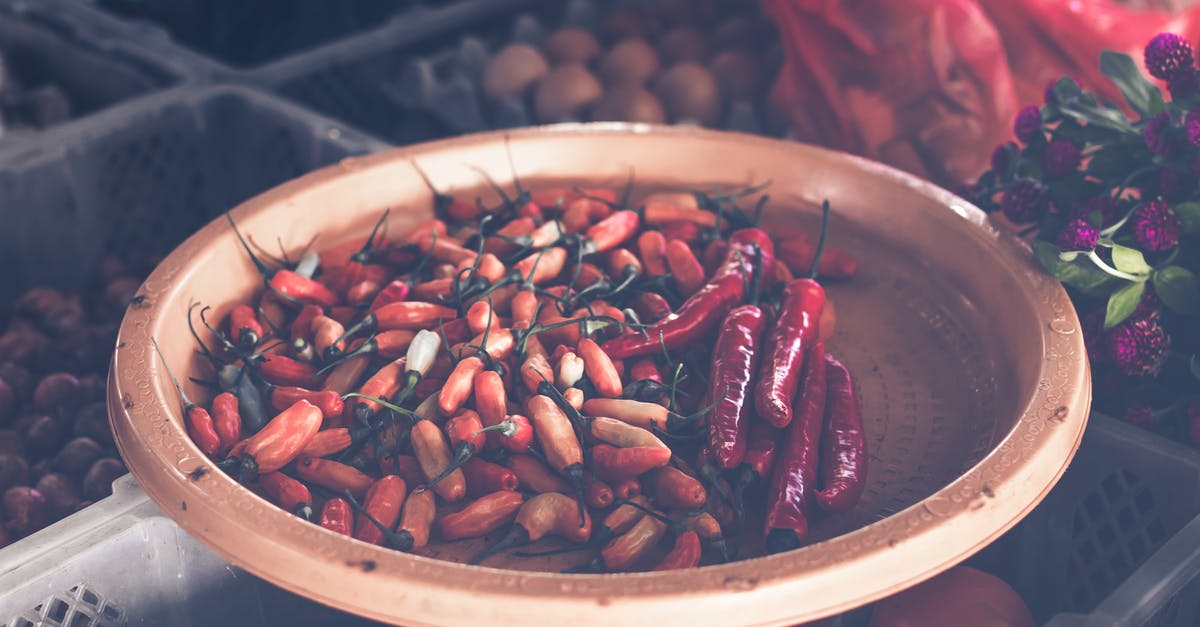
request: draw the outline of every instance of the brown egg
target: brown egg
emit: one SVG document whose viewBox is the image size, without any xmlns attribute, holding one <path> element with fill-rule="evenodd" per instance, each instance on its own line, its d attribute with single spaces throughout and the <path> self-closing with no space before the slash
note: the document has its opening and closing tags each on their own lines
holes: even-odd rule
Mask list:
<svg viewBox="0 0 1200 627">
<path fill-rule="evenodd" d="M 725 50 L 716 55 L 709 65 L 709 69 L 717 80 L 723 94 L 732 99 L 752 99 L 759 95 L 759 88 L 761 80 L 761 63 L 751 54 L 742 50 Z"/>
<path fill-rule="evenodd" d="M 623 121 L 647 123 L 664 123 L 666 118 L 662 105 L 658 98 L 639 85 L 628 84 L 609 89 L 593 108 L 592 119 L 596 121 Z"/>
<path fill-rule="evenodd" d="M 595 37 L 589 32 L 583 29 L 574 27 L 568 27 L 557 30 L 546 39 L 544 46 L 547 55 L 554 65 L 577 64 L 587 64 L 600 53 L 600 46 Z"/>
<path fill-rule="evenodd" d="M 539 50 L 526 44 L 510 44 L 491 57 L 486 66 L 483 79 L 483 90 L 486 96 L 493 100 L 519 99 L 529 87 L 543 77 L 550 70 L 546 60 Z"/>
<path fill-rule="evenodd" d="M 658 53 L 642 38 L 631 38 L 618 43 L 604 57 L 601 63 L 600 72 L 605 81 L 611 84 L 643 84 L 656 74 L 659 69 Z"/>
<path fill-rule="evenodd" d="M 668 31 L 658 40 L 658 46 L 664 65 L 668 67 L 677 63 L 688 61 L 704 61 L 708 54 L 709 46 L 707 39 L 703 32 L 696 28 L 688 26 L 679 26 Z"/>
<path fill-rule="evenodd" d="M 705 67 L 695 63 L 681 63 L 660 75 L 655 85 L 655 91 L 674 120 L 681 122 L 697 122 L 706 126 L 711 126 L 716 122 L 721 112 L 722 102 L 719 87 L 714 77 Z"/>
<path fill-rule="evenodd" d="M 598 79 L 580 64 L 557 66 L 539 81 L 535 94 L 535 108 L 538 119 L 544 122 L 554 122 L 580 120 L 587 108 L 600 99 L 604 91 Z"/>
</svg>

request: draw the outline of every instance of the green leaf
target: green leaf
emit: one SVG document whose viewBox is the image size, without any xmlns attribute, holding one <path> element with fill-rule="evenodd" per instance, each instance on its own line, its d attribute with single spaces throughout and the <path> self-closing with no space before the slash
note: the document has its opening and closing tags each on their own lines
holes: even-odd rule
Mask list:
<svg viewBox="0 0 1200 627">
<path fill-rule="evenodd" d="M 1115 279 L 1097 268 L 1089 261 L 1083 258 L 1070 262 L 1064 261 L 1059 258 L 1060 249 L 1052 243 L 1045 241 L 1039 240 L 1032 243 L 1034 251 L 1042 266 L 1051 274 L 1065 284 L 1086 293 L 1093 294 L 1103 293 L 1106 285 Z"/>
<path fill-rule="evenodd" d="M 1194 202 L 1185 202 L 1173 206 L 1173 209 L 1180 220 L 1185 233 L 1194 233 L 1200 230 L 1200 203 Z"/>
<path fill-rule="evenodd" d="M 1191 271 L 1181 266 L 1171 265 L 1155 271 L 1152 278 L 1156 294 L 1168 307 L 1182 314 L 1191 314 L 1200 312 L 1200 279 Z"/>
<path fill-rule="evenodd" d="M 1164 106 L 1163 97 L 1159 89 L 1149 82 L 1142 74 L 1137 64 L 1130 56 L 1108 50 L 1100 52 L 1100 70 L 1121 92 L 1130 106 L 1144 118 L 1154 115 L 1162 110 Z"/>
<path fill-rule="evenodd" d="M 1129 317 L 1136 310 L 1145 289 L 1145 283 L 1140 281 L 1130 283 L 1112 293 L 1108 299 L 1104 324 L 1105 329 L 1109 329 L 1119 324 Z"/>
<path fill-rule="evenodd" d="M 1134 128 L 1128 119 L 1118 109 L 1078 102 L 1074 103 L 1061 104 L 1059 108 L 1063 113 L 1081 121 L 1111 129 L 1115 131 L 1129 135 L 1137 135 L 1138 131 Z"/>
<path fill-rule="evenodd" d="M 1095 152 L 1087 162 L 1087 174 L 1100 180 L 1115 180 L 1123 178 L 1138 166 L 1138 148 L 1129 146 L 1129 142 L 1121 144 L 1107 144 Z"/>
<path fill-rule="evenodd" d="M 1114 266 L 1119 270 L 1131 274 L 1147 274 L 1152 271 L 1152 267 L 1146 262 L 1141 251 L 1114 243 L 1111 252 Z"/>
<path fill-rule="evenodd" d="M 1070 78 L 1066 77 L 1062 77 L 1055 82 L 1052 89 L 1056 102 L 1061 103 L 1075 101 L 1082 93 L 1080 87 L 1077 82 Z"/>
</svg>

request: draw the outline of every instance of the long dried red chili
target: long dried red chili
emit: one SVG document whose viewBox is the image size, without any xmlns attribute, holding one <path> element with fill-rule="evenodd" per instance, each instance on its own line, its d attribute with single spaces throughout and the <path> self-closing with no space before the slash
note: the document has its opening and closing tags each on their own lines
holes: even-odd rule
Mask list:
<svg viewBox="0 0 1200 627">
<path fill-rule="evenodd" d="M 824 434 L 821 441 L 820 456 L 820 472 L 822 489 L 815 494 L 817 504 L 825 511 L 835 513 L 849 511 L 859 501 L 865 488 L 868 456 L 862 418 L 854 391 L 852 377 L 845 365 L 830 355 L 826 355 L 827 379 L 827 402 Z"/>
<path fill-rule="evenodd" d="M 732 310 L 721 323 L 713 353 L 708 396 L 704 404 L 714 406 L 708 417 L 708 451 L 723 470 L 733 469 L 741 462 L 745 454 L 752 409 L 752 380 L 760 360 L 760 342 L 766 326 L 766 318 L 762 310 L 754 305 L 745 305 Z"/>
</svg>

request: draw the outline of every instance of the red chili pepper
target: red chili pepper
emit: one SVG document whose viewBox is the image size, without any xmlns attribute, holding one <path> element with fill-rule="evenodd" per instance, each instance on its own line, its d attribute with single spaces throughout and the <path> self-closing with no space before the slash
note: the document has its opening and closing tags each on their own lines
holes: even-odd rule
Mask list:
<svg viewBox="0 0 1200 627">
<path fill-rule="evenodd" d="M 768 235 L 760 229 L 742 229 L 733 233 L 729 240 L 730 248 L 725 261 L 706 285 L 687 299 L 674 315 L 654 323 L 646 330 L 646 334 L 622 335 L 605 343 L 603 349 L 615 360 L 658 353 L 664 348 L 671 350 L 704 340 L 714 329 L 720 321 L 745 295 L 745 286 L 749 281 L 757 258 L 762 267 L 768 267 L 774 260 L 773 246 Z"/>
<path fill-rule="evenodd" d="M 645 292 L 635 297 L 632 302 L 632 306 L 633 310 L 638 316 L 643 323 L 654 323 L 664 319 L 671 315 L 673 311 L 671 306 L 664 296 L 659 294 L 650 292 Z"/>
<path fill-rule="evenodd" d="M 317 353 L 322 356 L 331 356 L 343 353 L 346 344 L 343 338 L 345 331 L 342 323 L 328 316 L 317 316 L 311 321 L 312 339 L 312 344 Z"/>
<path fill-rule="evenodd" d="M 504 449 L 514 453 L 525 453 L 529 451 L 535 434 L 531 421 L 525 416 L 518 414 L 509 414 L 500 424 L 509 423 L 509 426 L 494 432 L 498 435 L 498 443 Z M 488 425 L 491 427 L 496 425 Z"/>
<path fill-rule="evenodd" d="M 713 274 L 720 265 L 724 258 L 728 250 L 728 244 L 725 240 L 719 239 L 715 239 L 706 246 L 701 258 L 702 265 L 707 276 Z"/>
<path fill-rule="evenodd" d="M 348 491 L 357 498 L 362 498 L 373 482 L 372 478 L 354 467 L 331 460 L 320 458 L 302 458 L 296 463 L 295 470 L 296 474 L 304 481 L 324 487 L 338 493 Z"/>
<path fill-rule="evenodd" d="M 464 260 L 476 258 L 477 253 L 472 250 L 466 249 L 449 237 L 445 236 L 435 236 L 429 233 L 416 241 L 422 253 L 428 254 L 432 260 L 453 264 L 457 264 Z"/>
<path fill-rule="evenodd" d="M 521 276 L 526 278 L 526 282 L 535 285 L 540 285 L 559 276 L 564 268 L 568 255 L 567 250 L 560 246 L 554 246 L 534 253 L 517 262 L 513 267 Z"/>
<path fill-rule="evenodd" d="M 473 501 L 460 511 L 443 516 L 438 522 L 439 534 L 447 541 L 484 536 L 513 521 L 525 501 L 525 497 L 520 493 L 512 491 L 496 491 L 481 497 Z"/>
<path fill-rule="evenodd" d="M 640 519 L 626 532 L 616 537 L 603 548 L 599 557 L 592 567 L 614 572 L 628 571 L 642 561 L 666 534 L 668 527 L 662 520 L 650 515 L 645 515 Z"/>
<path fill-rule="evenodd" d="M 414 490 L 409 496 L 405 504 L 397 532 L 398 536 L 407 536 L 412 539 L 412 548 L 420 548 L 427 544 L 436 513 L 436 498 L 433 492 Z"/>
<path fill-rule="evenodd" d="M 301 451 L 300 455 L 304 457 L 326 457 L 344 451 L 353 444 L 353 437 L 349 428 L 342 427 L 324 429 L 318 432 Z"/>
<path fill-rule="evenodd" d="M 670 203 L 654 201 L 645 203 L 644 210 L 644 216 L 647 223 L 659 225 L 681 222 L 687 222 L 698 226 L 711 228 L 717 225 L 717 217 L 715 213 L 692 207 L 685 207 Z"/>
<path fill-rule="evenodd" d="M 351 286 L 346 292 L 346 300 L 353 305 L 358 305 L 365 304 L 368 300 L 373 298 L 383 287 L 381 283 L 370 280 L 363 280 Z"/>
<path fill-rule="evenodd" d="M 478 457 L 472 457 L 462 467 L 466 481 L 468 498 L 475 498 L 501 490 L 514 491 L 520 486 L 520 481 L 514 472 L 507 468 L 484 460 Z"/>
<path fill-rule="evenodd" d="M 277 292 L 302 303 L 319 305 L 325 307 L 332 307 L 338 303 L 339 299 L 335 293 L 319 282 L 286 269 L 278 269 L 268 281 L 269 286 Z"/>
<path fill-rule="evenodd" d="M 624 210 L 615 212 L 587 229 L 585 236 L 584 252 L 588 253 L 603 252 L 616 247 L 629 238 L 636 232 L 639 222 L 638 214 L 633 211 Z"/>
<path fill-rule="evenodd" d="M 760 365 L 754 394 L 755 408 L 759 416 L 775 427 L 783 428 L 792 421 L 792 406 L 797 382 L 810 346 L 818 340 L 818 325 L 826 294 L 820 284 L 808 277 L 790 282 L 784 289 L 778 320 L 767 336 L 764 344 L 765 356 Z"/>
<path fill-rule="evenodd" d="M 701 555 L 701 546 L 698 534 L 694 531 L 688 530 L 676 536 L 676 540 L 673 549 L 651 570 L 656 571 L 674 570 L 698 567 Z"/>
<path fill-rule="evenodd" d="M 259 484 L 267 494 L 271 501 L 281 508 L 306 520 L 311 520 L 313 515 L 312 504 L 313 499 L 307 486 L 295 479 L 278 472 L 264 474 L 259 477 Z"/>
<path fill-rule="evenodd" d="M 367 491 L 363 503 L 363 511 L 356 517 L 354 536 L 357 539 L 371 544 L 382 545 L 385 539 L 384 532 L 374 523 L 377 522 L 387 529 L 393 528 L 399 519 L 402 507 L 407 494 L 406 482 L 400 477 L 395 475 L 385 475 L 373 483 Z"/>
<path fill-rule="evenodd" d="M 235 307 L 230 314 L 230 333 L 233 343 L 245 350 L 252 350 L 265 337 L 264 330 L 253 308 L 247 305 L 243 304 Z"/>
<path fill-rule="evenodd" d="M 753 472 L 753 476 L 746 478 L 747 483 L 766 479 L 771 476 L 775 457 L 781 437 L 782 431 L 760 421 L 754 420 L 751 425 L 745 454 L 743 460 L 743 465 Z"/>
<path fill-rule="evenodd" d="M 641 446 L 637 447 L 619 448 L 602 443 L 594 446 L 591 451 L 593 465 L 597 476 L 603 480 L 618 483 L 638 476 L 653 469 L 664 466 L 670 461 L 671 451 L 663 448 Z"/>
<path fill-rule="evenodd" d="M 582 542 L 589 539 L 592 529 L 591 520 L 585 511 L 577 512 L 573 501 L 568 496 L 557 493 L 544 493 L 535 496 L 524 503 L 516 514 L 516 519 L 509 532 L 494 545 L 469 562 L 477 564 L 505 549 L 530 543 L 552 534 L 562 536 L 572 542 Z"/>
<path fill-rule="evenodd" d="M 862 419 L 849 370 L 839 361 L 830 355 L 826 355 L 827 379 L 827 405 L 825 413 L 825 430 L 822 437 L 820 453 L 820 471 L 823 489 L 815 493 L 816 502 L 823 510 L 834 513 L 849 511 L 860 499 L 864 490 L 868 457 Z"/>
<path fill-rule="evenodd" d="M 639 276 L 642 272 L 642 264 L 638 256 L 626 248 L 616 248 L 609 252 L 607 256 L 607 269 L 610 275 L 614 277 L 620 277 Z"/>
<path fill-rule="evenodd" d="M 155 349 L 159 356 L 180 398 L 185 425 L 191 439 L 204 454 L 210 457 L 215 456 L 221 448 L 221 439 L 215 428 L 213 420 L 208 411 L 190 401 L 184 392 L 181 385 L 170 368 L 158 347 L 156 340 L 151 338 Z"/>
<path fill-rule="evenodd" d="M 531 290 L 521 290 L 514 296 L 511 304 L 511 308 L 513 320 L 512 329 L 517 330 L 529 329 L 533 323 L 539 302 L 536 293 Z"/>
<path fill-rule="evenodd" d="M 381 454 L 378 460 L 381 474 L 394 474 L 400 476 L 409 486 L 415 486 L 423 484 L 425 479 L 415 455 L 403 455 Z M 387 446 L 382 444 L 377 447 L 386 450 Z"/>
<path fill-rule="evenodd" d="M 212 398 L 211 411 L 214 428 L 220 439 L 219 452 L 226 452 L 241 438 L 242 422 L 238 407 L 237 397 L 229 392 L 223 392 Z"/>
<path fill-rule="evenodd" d="M 300 400 L 268 422 L 260 431 L 236 444 L 230 452 L 230 456 L 241 459 L 241 472 L 253 476 L 278 470 L 295 459 L 320 429 L 323 418 L 321 412 L 317 407 L 306 401 Z"/>
<path fill-rule="evenodd" d="M 654 361 L 648 358 L 640 358 L 635 360 L 630 368 L 630 381 L 642 381 L 647 380 L 662 384 L 663 380 L 662 375 Z"/>
<path fill-rule="evenodd" d="M 352 533 L 353 529 L 354 514 L 348 502 L 341 498 L 332 498 L 325 502 L 320 515 L 319 525 L 324 528 L 349 537 Z"/>
<path fill-rule="evenodd" d="M 582 495 L 583 464 L 582 449 L 571 422 L 566 415 L 550 397 L 540 394 L 529 397 L 525 403 L 537 437 L 543 448 L 547 461 L 553 469 L 565 476 L 575 489 Z"/>
<path fill-rule="evenodd" d="M 443 499 L 450 502 L 461 500 L 466 495 L 466 485 L 461 470 L 453 467 L 453 457 L 448 441 L 440 429 L 430 420 L 420 420 L 411 429 L 410 440 L 415 454 L 426 478 L 439 477 L 444 471 L 448 474 L 430 487 Z"/>
<path fill-rule="evenodd" d="M 498 424 L 504 420 L 507 413 L 507 396 L 504 385 L 504 381 L 500 374 L 493 370 L 483 370 L 474 375 L 472 385 L 475 397 L 475 407 L 484 426 L 492 426 Z"/>
<path fill-rule="evenodd" d="M 353 407 L 364 407 L 366 412 L 373 414 L 378 412 L 381 406 L 370 398 L 388 398 L 397 393 L 404 381 L 406 360 L 402 358 L 398 358 L 382 367 L 363 383 L 357 391 L 364 397 L 356 397 L 352 399 Z"/>
<path fill-rule="evenodd" d="M 699 480 L 673 467 L 664 466 L 651 471 L 646 475 L 647 486 L 652 497 L 657 504 L 662 507 L 685 509 L 697 509 L 703 506 L 707 499 L 707 492 Z"/>
<path fill-rule="evenodd" d="M 568 493 L 572 490 L 570 485 L 547 466 L 530 454 L 515 454 L 508 457 L 505 464 L 518 478 L 521 486 L 530 491 L 541 493 L 553 492 Z"/>
<path fill-rule="evenodd" d="M 768 552 L 776 552 L 796 548 L 806 536 L 818 477 L 818 452 L 824 418 L 827 389 L 826 384 L 826 363 L 823 357 L 823 346 L 819 341 L 811 350 L 799 399 L 799 412 L 785 432 L 785 441 L 778 454 L 768 490 L 768 505 L 765 526 Z"/>
<path fill-rule="evenodd" d="M 372 314 L 382 307 L 393 303 L 405 301 L 408 297 L 410 291 L 410 287 L 408 283 L 398 280 L 393 280 L 382 288 L 375 296 L 367 310 L 367 314 Z"/>
<path fill-rule="evenodd" d="M 344 403 L 338 393 L 330 390 L 315 391 L 293 386 L 271 387 L 270 394 L 270 401 L 273 408 L 277 411 L 282 411 L 301 400 L 306 400 L 319 408 L 325 418 L 331 418 L 342 415 L 344 408 Z"/>
<path fill-rule="evenodd" d="M 271 355 L 263 358 L 258 367 L 260 373 L 263 379 L 275 385 L 282 386 L 294 386 L 303 387 L 317 384 L 320 378 L 315 367 L 307 363 L 279 355 Z"/>
<path fill-rule="evenodd" d="M 444 415 L 453 415 L 471 395 L 475 376 L 483 370 L 485 364 L 479 357 L 471 356 L 463 358 L 459 361 L 441 389 L 439 396 L 439 407 Z"/>
<path fill-rule="evenodd" d="M 510 255 L 518 251 L 522 245 L 529 245 L 528 236 L 538 227 L 533 217 L 517 217 L 495 231 L 493 235 L 485 239 L 483 250 L 487 253 L 504 256 Z"/>
<path fill-rule="evenodd" d="M 745 305 L 732 310 L 721 323 L 713 353 L 708 394 L 704 406 L 714 406 L 708 415 L 708 450 L 721 469 L 732 469 L 741 462 L 745 453 L 753 402 L 751 395 L 752 380 L 760 360 L 760 343 L 766 324 L 766 318 L 760 308 L 754 305 Z"/>
<path fill-rule="evenodd" d="M 613 361 L 600 347 L 596 342 L 588 338 L 584 338 L 579 341 L 577 349 L 584 363 L 584 370 L 596 389 L 596 392 L 602 396 L 613 398 L 619 398 L 623 392 L 621 380 Z"/>
<path fill-rule="evenodd" d="M 612 488 L 604 481 L 588 477 L 585 477 L 585 501 L 589 507 L 596 509 L 606 509 L 614 503 L 614 494 Z"/>
<path fill-rule="evenodd" d="M 696 257 L 687 243 L 678 239 L 672 239 L 667 242 L 665 250 L 665 257 L 671 274 L 677 289 L 682 296 L 690 296 L 700 289 L 705 283 L 705 274 L 700 262 Z"/>
<path fill-rule="evenodd" d="M 658 231 L 645 231 L 638 237 L 636 244 L 641 263 L 647 275 L 654 277 L 665 275 L 668 270 L 665 256 L 666 240 L 662 233 Z"/>
<path fill-rule="evenodd" d="M 663 449 L 669 453 L 670 449 L 651 431 L 612 418 L 600 416 L 590 420 L 590 434 L 597 440 L 619 448 L 647 447 Z"/>
<path fill-rule="evenodd" d="M 616 499 L 623 500 L 629 500 L 641 494 L 641 486 L 639 481 L 635 477 L 613 485 L 614 495 Z"/>
<path fill-rule="evenodd" d="M 316 305 L 305 305 L 300 311 L 294 319 L 290 328 L 291 339 L 302 338 L 311 338 L 311 324 L 313 319 L 324 314 L 324 309 Z"/>
</svg>

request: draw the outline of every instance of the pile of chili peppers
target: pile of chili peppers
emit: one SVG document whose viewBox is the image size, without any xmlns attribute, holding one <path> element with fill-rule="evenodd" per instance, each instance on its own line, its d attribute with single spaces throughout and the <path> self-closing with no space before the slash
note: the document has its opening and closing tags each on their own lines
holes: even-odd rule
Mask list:
<svg viewBox="0 0 1200 627">
<path fill-rule="evenodd" d="M 657 193 L 631 205 L 631 190 L 557 188 L 528 192 L 517 181 L 515 198 L 493 183 L 503 202 L 494 208 L 435 192 L 434 215 L 401 238 L 386 237 L 386 213 L 366 241 L 288 260 L 251 247 L 228 219 L 263 277 L 264 290 L 214 326 L 200 304 L 188 312 L 189 327 L 214 372 L 212 381 L 193 379 L 217 391 L 207 407 L 191 402 L 180 387 L 184 422 L 194 443 L 230 475 L 284 509 L 339 534 L 409 552 L 430 542 L 489 536 L 492 546 L 473 561 L 552 536 L 567 544 L 550 552 L 588 552 L 572 573 L 672 569 L 801 546 L 816 515 L 848 511 L 862 495 L 866 469 L 865 438 L 849 371 L 823 349 L 836 320 L 819 281 L 852 278 L 858 265 L 848 254 L 825 245 L 829 208 L 818 240 L 785 227 L 776 241 L 756 224 L 768 200 L 761 187 L 725 193 Z M 762 534 L 745 533 L 763 511 Z"/>
</svg>

